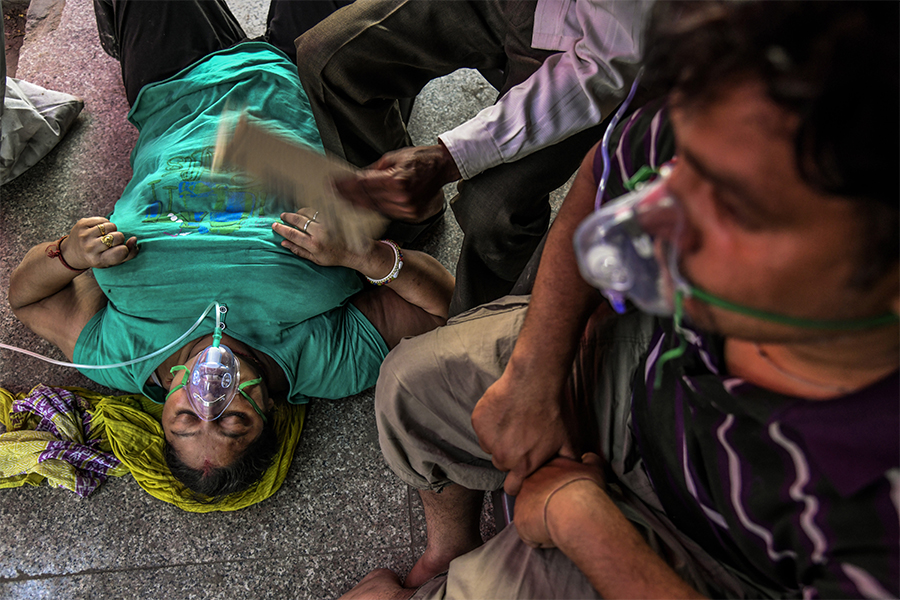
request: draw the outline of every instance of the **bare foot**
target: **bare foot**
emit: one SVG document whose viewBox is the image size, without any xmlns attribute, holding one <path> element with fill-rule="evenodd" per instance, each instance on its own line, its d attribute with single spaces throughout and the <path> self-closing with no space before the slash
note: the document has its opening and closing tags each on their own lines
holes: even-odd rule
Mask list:
<svg viewBox="0 0 900 600">
<path fill-rule="evenodd" d="M 416 589 L 407 589 L 401 586 L 399 578 L 394 572 L 388 569 L 376 569 L 367 575 L 353 588 L 341 597 L 340 600 L 407 600 L 415 593 Z"/>
</svg>

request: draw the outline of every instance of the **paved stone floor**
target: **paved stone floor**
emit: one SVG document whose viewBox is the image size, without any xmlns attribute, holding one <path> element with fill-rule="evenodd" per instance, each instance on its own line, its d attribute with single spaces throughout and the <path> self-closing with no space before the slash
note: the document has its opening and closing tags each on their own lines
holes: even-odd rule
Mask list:
<svg viewBox="0 0 900 600">
<path fill-rule="evenodd" d="M 254 507 L 231 513 L 192 514 L 146 495 L 130 476 L 111 479 L 86 500 L 66 491 L 46 487 L 0 490 L 0 598 L 326 598 L 339 596 L 373 568 L 386 567 L 405 573 L 424 547 L 424 524 L 417 495 L 396 479 L 384 465 L 378 449 L 370 391 L 344 400 L 313 402 L 292 468 L 280 492 Z M 137 133 L 125 119 L 127 107 L 116 61 L 104 55 L 97 40 L 91 0 L 33 1 L 33 5 L 53 5 L 37 29 L 31 24 L 19 57 L 18 78 L 84 98 L 86 107 L 66 139 L 38 165 L 0 190 L 0 289 L 5 295 L 11 271 L 31 245 L 59 237 L 81 216 L 108 213 L 130 176 L 128 157 Z M 416 101 L 410 128 L 417 143 L 433 143 L 437 134 L 465 120 L 494 99 L 495 93 L 477 73 L 462 70 L 428 86 Z M 0 387 L 22 392 L 37 384 L 97 386 L 76 372 L 0 349 Z M 19 324 L 4 301 L 0 303 L 0 340 L 61 359 L 61 355 Z M 453 270 L 461 234 L 451 215 L 420 246 Z M 228 0 L 250 36 L 262 33 L 267 4 L 264 0 Z M 491 535 L 492 521 L 485 517 L 484 534 Z"/>
</svg>

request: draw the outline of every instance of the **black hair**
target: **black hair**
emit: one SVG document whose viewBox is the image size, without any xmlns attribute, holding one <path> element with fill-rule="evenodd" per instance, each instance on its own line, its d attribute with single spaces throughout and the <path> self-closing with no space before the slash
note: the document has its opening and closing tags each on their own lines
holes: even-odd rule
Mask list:
<svg viewBox="0 0 900 600">
<path fill-rule="evenodd" d="M 274 416 L 270 410 L 261 433 L 250 443 L 240 456 L 229 465 L 212 469 L 207 472 L 187 466 L 181 459 L 171 444 L 165 441 L 165 460 L 173 476 L 195 494 L 193 499 L 200 502 L 213 503 L 231 494 L 249 489 L 258 482 L 270 465 L 279 448 L 279 442 L 273 422 Z"/>
<path fill-rule="evenodd" d="M 871 283 L 900 260 L 900 178 L 897 173 L 900 158 L 900 2 L 844 2 L 799 0 L 772 2 L 750 1 L 704 2 L 674 0 L 656 3 L 646 35 L 645 83 L 656 91 L 675 91 L 685 105 L 708 103 L 726 86 L 744 77 L 762 80 L 771 101 L 797 115 L 800 122 L 794 141 L 797 166 L 803 180 L 821 192 L 860 201 L 863 231 L 865 272 L 859 275 L 858 285 Z"/>
</svg>

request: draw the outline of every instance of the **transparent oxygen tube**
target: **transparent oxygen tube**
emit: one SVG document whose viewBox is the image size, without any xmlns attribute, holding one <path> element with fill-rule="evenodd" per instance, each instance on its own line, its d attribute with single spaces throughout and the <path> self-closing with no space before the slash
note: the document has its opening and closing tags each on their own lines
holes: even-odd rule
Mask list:
<svg viewBox="0 0 900 600">
<path fill-rule="evenodd" d="M 214 307 L 216 308 L 216 333 L 222 330 L 221 317 L 227 310 L 225 306 L 213 301 L 204 311 L 194 324 L 182 335 L 164 347 L 142 357 L 118 363 L 107 365 L 91 365 L 70 363 L 53 359 L 27 350 L 6 344 L 0 343 L 0 348 L 15 351 L 56 365 L 81 369 L 107 369 L 123 367 L 142 362 L 163 354 L 176 347 L 185 340 L 199 327 L 203 320 Z"/>
</svg>

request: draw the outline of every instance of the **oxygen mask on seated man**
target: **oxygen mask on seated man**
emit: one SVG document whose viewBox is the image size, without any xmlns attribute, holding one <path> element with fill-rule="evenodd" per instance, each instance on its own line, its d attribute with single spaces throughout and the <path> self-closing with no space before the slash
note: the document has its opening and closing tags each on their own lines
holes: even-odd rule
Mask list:
<svg viewBox="0 0 900 600">
<path fill-rule="evenodd" d="M 671 170 L 671 164 L 661 167 L 658 179 L 638 185 L 636 190 L 602 206 L 583 221 L 577 230 L 574 239 L 575 251 L 580 271 L 586 281 L 601 290 L 618 312 L 624 312 L 626 298 L 646 313 L 670 316 L 674 311 L 673 300 L 675 289 L 688 287 L 677 272 L 677 240 L 684 223 L 683 209 L 666 188 L 666 180 Z"/>
</svg>

